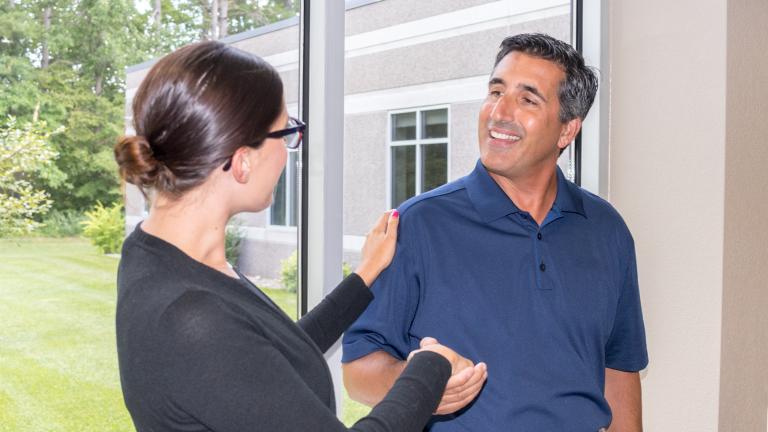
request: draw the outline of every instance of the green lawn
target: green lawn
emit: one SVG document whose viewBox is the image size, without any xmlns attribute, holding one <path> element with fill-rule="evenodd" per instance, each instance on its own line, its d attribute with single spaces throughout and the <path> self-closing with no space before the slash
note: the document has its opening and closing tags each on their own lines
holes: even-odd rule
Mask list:
<svg viewBox="0 0 768 432">
<path fill-rule="evenodd" d="M 0 240 L 0 432 L 31 431 L 38 432 L 133 431 L 132 423 L 122 401 L 116 359 L 114 325 L 116 258 L 103 256 L 82 239 L 56 239 L 27 238 L 16 240 Z M 289 314 L 295 315 L 295 296 L 280 290 L 266 290 Z M 350 425 L 368 410 L 345 397 L 345 423 Z"/>
</svg>

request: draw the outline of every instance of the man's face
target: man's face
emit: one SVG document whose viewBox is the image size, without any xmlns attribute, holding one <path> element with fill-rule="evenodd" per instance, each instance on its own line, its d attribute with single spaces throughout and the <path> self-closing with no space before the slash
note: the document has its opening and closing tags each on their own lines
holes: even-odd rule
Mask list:
<svg viewBox="0 0 768 432">
<path fill-rule="evenodd" d="M 565 148 L 572 141 L 570 122 L 562 123 L 559 118 L 560 105 L 558 95 L 559 87 L 565 76 L 563 70 L 555 63 L 519 52 L 510 52 L 495 68 L 489 82 L 488 93 L 479 113 L 478 135 L 482 162 L 489 172 L 512 179 L 534 176 L 546 167 L 554 167 L 561 148 Z"/>
</svg>

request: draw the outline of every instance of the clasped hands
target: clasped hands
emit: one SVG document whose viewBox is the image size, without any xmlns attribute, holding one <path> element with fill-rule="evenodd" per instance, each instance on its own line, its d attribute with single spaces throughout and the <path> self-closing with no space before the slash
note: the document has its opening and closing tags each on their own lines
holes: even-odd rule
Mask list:
<svg viewBox="0 0 768 432">
<path fill-rule="evenodd" d="M 452 365 L 452 375 L 448 381 L 442 398 L 435 414 L 440 415 L 449 414 L 459 410 L 474 400 L 480 391 L 487 378 L 487 365 L 482 362 L 475 364 L 470 360 L 460 355 L 453 350 L 439 343 L 434 337 L 424 337 L 420 343 L 420 349 L 410 352 L 408 360 L 417 352 L 426 351 L 432 351 L 444 356 Z"/>
</svg>

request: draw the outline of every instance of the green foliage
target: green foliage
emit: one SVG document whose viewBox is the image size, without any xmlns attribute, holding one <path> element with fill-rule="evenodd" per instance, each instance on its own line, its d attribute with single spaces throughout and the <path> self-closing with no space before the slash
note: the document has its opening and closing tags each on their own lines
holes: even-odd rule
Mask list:
<svg viewBox="0 0 768 432">
<path fill-rule="evenodd" d="M 48 210 L 51 204 L 48 193 L 33 184 L 34 180 L 52 175 L 53 170 L 52 165 L 57 155 L 48 142 L 51 135 L 40 131 L 39 125 L 28 124 L 18 128 L 15 119 L 10 117 L 7 124 L 0 127 L 0 237 L 30 234 L 40 224 L 34 219 Z"/>
<path fill-rule="evenodd" d="M 45 216 L 42 221 L 41 226 L 37 231 L 40 235 L 48 237 L 71 237 L 81 235 L 83 231 L 83 227 L 82 223 L 85 217 L 81 212 L 74 210 L 51 210 Z"/>
<path fill-rule="evenodd" d="M 282 287 L 290 292 L 295 293 L 298 287 L 298 264 L 297 251 L 296 250 L 287 258 L 281 261 L 281 281 Z"/>
<path fill-rule="evenodd" d="M 125 224 L 122 209 L 122 203 L 116 203 L 108 207 L 103 206 L 99 201 L 93 208 L 85 213 L 86 220 L 82 222 L 83 228 L 83 235 L 87 238 L 103 253 L 116 253 L 120 251 L 124 237 Z"/>
<path fill-rule="evenodd" d="M 28 179 L 30 190 L 46 190 L 53 209 L 84 211 L 99 201 L 107 205 L 120 200 L 119 181 L 112 151 L 116 139 L 125 129 L 125 67 L 164 55 L 181 46 L 198 40 L 214 38 L 211 27 L 211 0 L 161 0 L 159 26 L 153 19 L 153 10 L 139 11 L 136 4 L 153 7 L 155 2 L 135 2 L 131 0 L 17 0 L 0 2 L 0 120 L 12 115 L 22 122 L 44 121 L 47 126 L 42 132 L 49 133 L 63 128 L 66 132 L 51 137 L 52 150 L 60 154 L 47 174 Z M 299 2 L 288 0 L 229 0 L 228 33 L 233 34 L 293 16 L 297 13 Z"/>
<path fill-rule="evenodd" d="M 281 283 L 282 287 L 290 292 L 294 293 L 297 291 L 298 283 L 298 264 L 297 251 L 296 250 L 287 258 L 281 261 Z M 342 262 L 342 273 L 345 278 L 351 274 L 352 270 L 349 264 L 345 262 Z"/>
<path fill-rule="evenodd" d="M 240 254 L 241 248 L 245 233 L 240 225 L 236 223 L 230 223 L 226 229 L 225 244 L 225 254 L 228 262 L 236 266 Z"/>
</svg>

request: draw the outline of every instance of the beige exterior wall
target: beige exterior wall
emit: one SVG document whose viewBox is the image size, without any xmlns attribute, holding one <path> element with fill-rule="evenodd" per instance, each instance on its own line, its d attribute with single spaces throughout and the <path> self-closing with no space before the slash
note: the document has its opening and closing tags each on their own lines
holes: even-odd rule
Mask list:
<svg viewBox="0 0 768 432">
<path fill-rule="evenodd" d="M 765 53 L 767 42 L 768 5 L 764 2 L 715 0 L 670 2 L 655 0 L 648 2 L 609 2 L 609 81 L 603 84 L 610 90 L 610 198 L 626 219 L 636 240 L 642 294 L 651 362 L 643 377 L 645 431 L 766 431 L 768 342 L 767 289 L 768 231 L 761 224 L 768 215 L 768 174 L 765 170 L 768 153 L 764 138 L 768 132 L 768 58 Z"/>
</svg>

